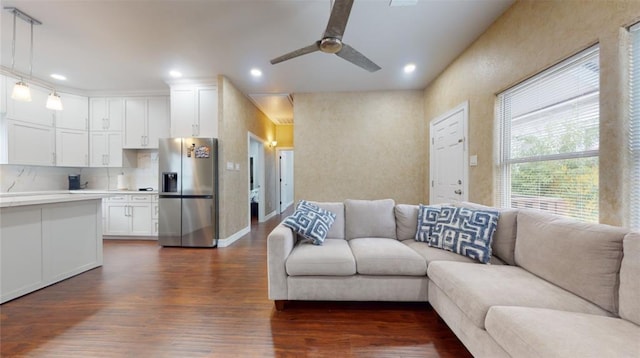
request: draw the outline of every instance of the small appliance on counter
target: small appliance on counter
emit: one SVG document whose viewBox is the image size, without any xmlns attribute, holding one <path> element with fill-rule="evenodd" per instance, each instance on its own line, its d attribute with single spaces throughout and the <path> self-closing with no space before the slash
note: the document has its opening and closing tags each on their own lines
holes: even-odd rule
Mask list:
<svg viewBox="0 0 640 358">
<path fill-rule="evenodd" d="M 70 175 L 68 176 L 69 186 L 69 190 L 80 190 L 81 188 L 81 183 L 80 176 L 79 174 L 77 175 Z"/>
</svg>

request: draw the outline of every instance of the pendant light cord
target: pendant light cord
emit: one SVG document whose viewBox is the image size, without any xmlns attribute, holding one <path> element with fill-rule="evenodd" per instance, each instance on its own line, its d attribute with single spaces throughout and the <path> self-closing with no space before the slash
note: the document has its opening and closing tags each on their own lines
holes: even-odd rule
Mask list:
<svg viewBox="0 0 640 358">
<path fill-rule="evenodd" d="M 30 67 L 29 79 L 32 80 L 33 54 L 33 28 L 34 24 L 32 20 L 30 22 Z"/>
<path fill-rule="evenodd" d="M 15 54 L 16 34 L 16 19 L 17 15 L 15 11 L 14 10 L 13 17 L 13 31 L 12 50 L 12 63 L 11 68 L 12 72 L 14 72 L 15 60 Z"/>
</svg>

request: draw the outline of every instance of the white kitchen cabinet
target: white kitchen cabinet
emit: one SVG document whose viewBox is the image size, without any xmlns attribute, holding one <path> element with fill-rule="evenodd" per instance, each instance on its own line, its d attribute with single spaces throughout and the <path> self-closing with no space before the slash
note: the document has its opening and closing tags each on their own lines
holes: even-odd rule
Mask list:
<svg viewBox="0 0 640 358">
<path fill-rule="evenodd" d="M 122 137 L 122 132 L 98 132 L 90 131 L 90 167 L 123 167 L 123 162 Z"/>
<path fill-rule="evenodd" d="M 6 140 L 3 140 L 4 144 L 0 149 L 3 151 L 0 155 L 7 164 L 32 165 L 54 166 L 56 162 L 55 157 L 55 128 L 41 125 L 9 119 L 3 125 L 7 127 L 3 129 L 3 137 L 6 133 Z"/>
<path fill-rule="evenodd" d="M 124 101 L 122 98 L 106 97 L 94 97 L 89 100 L 90 118 L 90 129 L 93 131 L 121 131 L 123 127 L 124 109 Z"/>
<path fill-rule="evenodd" d="M 5 95 L 9 97 L 6 101 L 7 110 L 6 117 L 10 119 L 51 127 L 55 125 L 55 112 L 46 108 L 46 103 L 48 96 L 51 91 L 41 87 L 28 83 L 30 89 L 32 100 L 29 102 L 17 101 L 10 98 L 14 85 L 19 80 L 8 76 L 5 83 Z"/>
<path fill-rule="evenodd" d="M 168 97 L 158 97 L 156 98 L 125 98 L 125 113 L 124 140 L 123 147 L 129 149 L 158 149 L 158 137 L 170 137 L 169 128 Z"/>
<path fill-rule="evenodd" d="M 89 102 L 88 97 L 74 95 L 61 93 L 60 95 L 63 106 L 63 111 L 56 111 L 56 128 L 72 129 L 81 130 L 89 130 Z"/>
<path fill-rule="evenodd" d="M 56 128 L 56 165 L 66 167 L 82 167 L 89 166 L 89 151 L 88 132 L 84 130 L 62 129 Z"/>
<path fill-rule="evenodd" d="M 6 114 L 7 110 L 7 77 L 3 75 L 0 75 L 0 114 Z"/>
<path fill-rule="evenodd" d="M 106 224 L 104 232 L 105 235 L 120 236 L 152 236 L 154 229 L 152 222 L 152 205 L 150 196 L 146 194 L 137 195 L 133 194 L 131 195 L 124 195 L 112 197 L 106 200 L 105 208 L 106 212 Z"/>
<path fill-rule="evenodd" d="M 171 136 L 176 137 L 218 137 L 218 96 L 217 87 L 213 85 L 207 86 L 182 86 L 171 88 Z"/>
</svg>

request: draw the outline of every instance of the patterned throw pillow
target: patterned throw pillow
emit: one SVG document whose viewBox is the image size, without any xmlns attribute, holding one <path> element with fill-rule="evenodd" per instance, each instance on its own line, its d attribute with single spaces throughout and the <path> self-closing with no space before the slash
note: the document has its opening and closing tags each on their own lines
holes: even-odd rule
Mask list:
<svg viewBox="0 0 640 358">
<path fill-rule="evenodd" d="M 436 224 L 440 211 L 440 207 L 430 206 L 419 204 L 417 228 L 416 232 L 415 240 L 421 242 L 429 242 L 432 236 L 433 230 Z"/>
<path fill-rule="evenodd" d="M 327 210 L 322 209 L 319 207 L 304 200 L 301 200 L 297 206 L 293 214 L 285 219 L 283 222 L 284 225 L 290 228 L 296 233 L 308 239 L 312 240 L 314 245 L 322 245 L 326 237 L 328 232 L 335 220 L 336 214 Z"/>
<path fill-rule="evenodd" d="M 491 244 L 494 233 L 496 229 L 499 217 L 499 212 L 491 210 L 475 210 L 466 208 L 458 207 L 443 206 L 440 210 L 435 228 L 428 243 L 430 246 L 454 252 L 471 258 L 484 263 L 488 263 L 491 257 Z"/>
</svg>

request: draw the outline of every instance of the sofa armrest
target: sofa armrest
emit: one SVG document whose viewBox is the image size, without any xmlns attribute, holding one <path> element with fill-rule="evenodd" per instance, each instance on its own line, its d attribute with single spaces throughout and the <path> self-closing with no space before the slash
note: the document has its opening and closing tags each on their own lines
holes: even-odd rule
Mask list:
<svg viewBox="0 0 640 358">
<path fill-rule="evenodd" d="M 293 249 L 296 242 L 296 236 L 291 229 L 279 223 L 267 237 L 267 255 L 268 277 L 268 291 L 269 299 L 274 300 L 288 300 L 287 281 L 287 275 L 285 266 L 286 260 Z"/>
</svg>

